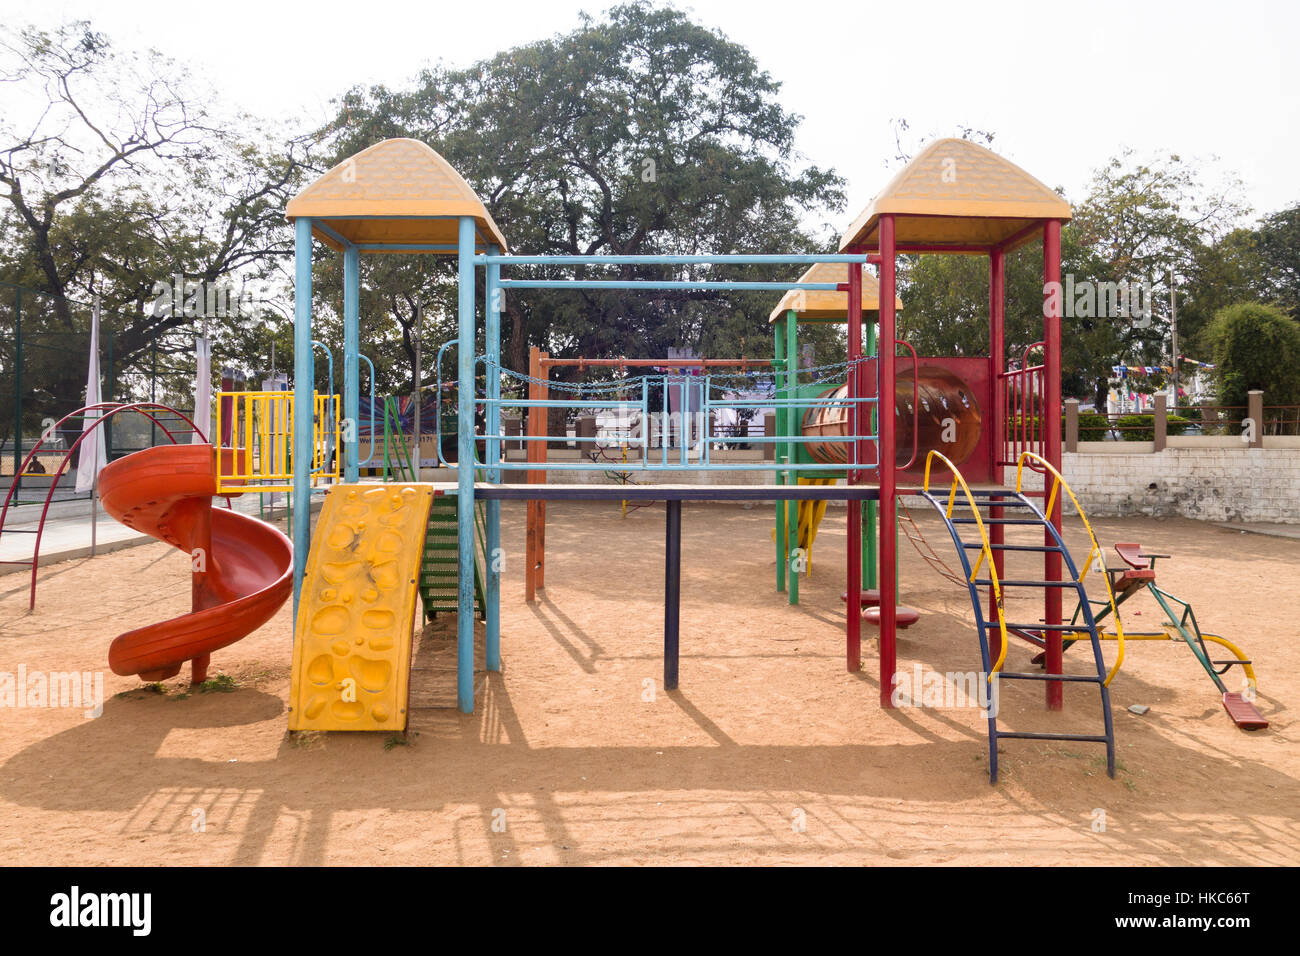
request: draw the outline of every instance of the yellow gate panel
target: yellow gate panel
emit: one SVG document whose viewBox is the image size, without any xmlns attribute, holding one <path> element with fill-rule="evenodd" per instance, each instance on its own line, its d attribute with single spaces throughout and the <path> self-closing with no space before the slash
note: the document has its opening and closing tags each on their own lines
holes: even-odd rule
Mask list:
<svg viewBox="0 0 1300 956">
<path fill-rule="evenodd" d="M 434 490 L 425 484 L 344 484 L 330 488 L 319 517 L 308 558 L 297 617 L 291 680 L 289 730 L 404 730 L 407 723 L 407 698 L 412 633 L 418 577 Z"/>
</svg>

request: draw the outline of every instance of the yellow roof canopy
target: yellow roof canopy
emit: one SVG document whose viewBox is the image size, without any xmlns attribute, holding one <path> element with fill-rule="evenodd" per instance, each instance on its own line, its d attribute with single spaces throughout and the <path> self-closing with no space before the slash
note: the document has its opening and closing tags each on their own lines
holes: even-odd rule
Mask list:
<svg viewBox="0 0 1300 956">
<path fill-rule="evenodd" d="M 1002 244 L 1008 250 L 1036 238 L 1035 225 L 1045 220 L 1069 221 L 1073 216 L 1069 204 L 1052 190 L 1014 164 L 983 147 L 965 140 L 949 138 L 932 142 L 895 175 L 842 235 L 840 250 L 876 251 L 879 247 L 878 221 L 883 214 L 895 214 L 895 243 L 899 246 L 952 246 L 956 252 L 988 249 Z"/>
<path fill-rule="evenodd" d="M 476 223 L 476 250 L 483 251 L 491 243 L 506 251 L 506 241 L 482 203 L 460 174 L 437 151 L 411 138 L 392 138 L 370 146 L 326 172 L 291 200 L 285 212 L 289 220 L 309 216 L 313 221 L 313 235 L 331 248 L 342 249 L 345 240 L 361 247 L 362 252 L 401 252 L 396 246 L 437 246 L 455 248 L 458 242 L 458 217 L 473 217 Z"/>
<path fill-rule="evenodd" d="M 797 321 L 847 321 L 848 297 L 847 292 L 791 289 L 787 291 L 770 315 L 769 323 L 775 322 L 791 309 L 796 312 Z M 846 283 L 848 279 L 848 263 L 816 263 L 802 274 L 797 281 L 801 283 Z M 864 313 L 879 311 L 879 283 L 875 276 L 865 269 L 862 274 L 861 307 Z M 901 309 L 903 304 L 895 297 L 896 308 Z"/>
</svg>

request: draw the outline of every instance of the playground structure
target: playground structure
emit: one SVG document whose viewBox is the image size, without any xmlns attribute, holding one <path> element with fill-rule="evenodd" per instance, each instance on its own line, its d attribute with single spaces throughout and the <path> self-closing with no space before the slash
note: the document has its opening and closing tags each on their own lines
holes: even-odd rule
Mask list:
<svg viewBox="0 0 1300 956">
<path fill-rule="evenodd" d="M 432 498 L 455 495 L 456 507 L 458 701 L 462 712 L 473 710 L 473 624 L 479 590 L 474 515 L 483 502 L 482 555 L 500 555 L 500 500 L 529 501 L 528 597 L 544 584 L 544 510 L 547 499 L 666 501 L 664 687 L 674 690 L 678 679 L 681 517 L 684 500 L 760 500 L 778 496 L 778 569 L 786 565 L 790 540 L 811 545 L 817 509 L 805 503 L 802 522 L 791 503 L 844 499 L 848 510 L 846 665 L 859 669 L 863 606 L 877 584 L 881 705 L 889 707 L 896 666 L 896 631 L 907 615 L 898 605 L 896 563 L 897 499 L 923 464 L 927 473 L 916 493 L 929 496 L 928 467 L 937 454 L 952 471 L 973 515 L 963 519 L 940 507 L 951 533 L 962 520 L 978 527 L 979 543 L 953 535 L 975 604 L 987 603 L 991 623 L 977 617 L 986 670 L 1005 659 L 1007 635 L 1030 636 L 1042 650 L 1047 707 L 1061 709 L 1063 683 L 1086 681 L 1100 684 L 1106 725 L 1104 734 L 1004 733 L 991 727 L 991 747 L 999 736 L 1104 742 L 1113 773 L 1113 743 L 1099 633 L 1088 611 L 1083 625 L 1062 619 L 1061 591 L 1073 588 L 1086 603 L 1083 578 L 1100 555 L 1097 547 L 1080 573 L 1061 539 L 1060 497 L 1055 484 L 1040 512 L 1020 479 L 1026 466 L 1060 481 L 1060 420 L 1040 410 L 1060 407 L 1060 301 L 1047 296 L 1043 340 L 1026 348 L 1019 368 L 1006 368 L 1004 263 L 1007 252 L 1042 237 L 1045 284 L 1059 281 L 1060 227 L 1072 215 L 1066 202 L 1028 174 L 983 148 L 958 140 L 936 141 L 894 177 L 845 234 L 838 254 L 822 256 L 532 256 L 507 254 L 505 238 L 467 185 L 434 151 L 412 140 L 386 140 L 329 171 L 295 198 L 287 211 L 296 228 L 295 332 L 300 362 L 311 339 L 312 238 L 344 253 L 344 415 L 354 415 L 360 253 L 454 253 L 458 259 L 458 337 L 438 352 L 457 351 L 457 482 L 428 488 Z M 588 385 L 563 383 L 567 397 L 558 400 L 537 352 L 527 375 L 500 364 L 500 298 L 508 290 L 615 289 L 771 289 L 794 297 L 775 311 L 777 395 L 763 404 L 778 411 L 777 454 L 772 462 L 711 462 L 713 412 L 735 407 L 711 369 L 690 377 L 663 371 Z M 649 428 L 627 472 L 769 470 L 780 485 L 585 485 L 547 482 L 551 472 L 609 470 L 604 460 L 549 461 L 545 444 L 570 437 L 547 434 L 549 410 L 604 410 L 649 420 L 654 410 L 667 415 L 673 388 L 683 397 L 678 413 L 704 422 L 700 455 L 651 448 Z M 904 254 L 951 253 L 987 256 L 990 276 L 990 346 L 985 358 L 897 357 L 895 256 Z M 334 708 L 333 689 L 358 667 L 345 640 L 334 651 L 297 664 L 293 683 L 327 727 L 404 726 L 387 691 L 376 698 L 378 709 Z M 640 265 L 711 267 L 733 264 L 811 265 L 796 281 L 773 282 L 703 279 L 515 278 L 505 270 Z M 1042 592 L 1043 620 L 1032 627 L 1005 627 L 999 584 L 1009 550 L 1042 554 L 1042 576 L 1009 579 L 1004 586 Z M 845 321 L 849 329 L 846 362 L 799 370 L 796 328 L 799 321 Z M 307 589 L 310 620 L 342 621 L 339 589 L 307 572 L 308 529 L 295 527 L 295 597 Z M 490 559 L 481 585 L 487 670 L 500 670 L 499 571 Z M 1094 646 L 1097 676 L 1065 675 L 1061 667 L 1065 636 L 1085 632 Z M 527 460 L 514 462 L 502 454 L 501 409 L 528 412 Z M 1007 545 L 1007 525 L 1041 527 L 1043 545 Z M 476 275 L 482 267 L 485 288 L 483 354 L 477 354 Z M 332 626 L 305 624 L 306 611 L 296 616 L 301 639 L 325 641 Z M 332 542 L 353 541 L 356 530 L 323 522 L 317 533 Z M 356 480 L 356 450 L 345 443 L 343 495 Z M 414 554 L 415 542 L 393 540 L 391 553 Z M 295 477 L 296 506 L 303 506 L 310 488 Z M 523 484 L 502 483 L 510 469 L 528 472 Z M 879 283 L 864 282 L 862 266 L 878 265 Z M 527 398 L 503 397 L 503 381 L 527 393 Z M 985 557 L 972 568 L 965 552 L 977 545 Z M 1016 489 L 1003 485 L 1006 468 L 1016 468 Z M 890 415 L 879 409 L 879 396 L 894 396 Z M 649 359 L 659 369 L 681 367 L 676 360 Z M 699 387 L 698 407 L 690 408 L 690 385 Z"/>
<path fill-rule="evenodd" d="M 785 485 L 781 494 L 792 499 L 846 499 L 849 525 L 846 661 L 850 671 L 860 667 L 862 604 L 861 501 L 878 500 L 880 527 L 878 554 L 881 701 L 888 707 L 896 661 L 895 516 L 897 446 L 895 414 L 870 415 L 880 395 L 896 394 L 895 361 L 876 362 L 874 389 L 868 383 L 871 355 L 863 354 L 862 265 L 880 265 L 879 335 L 892 359 L 897 336 L 894 257 L 899 253 L 951 252 L 985 254 L 990 259 L 990 356 L 986 362 L 993 393 L 986 407 L 1059 406 L 1059 302 L 1047 300 L 1043 366 L 1004 373 L 1002 260 L 1008 250 L 1042 235 L 1046 282 L 1059 277 L 1059 226 L 1070 218 L 1069 206 L 1042 184 L 991 152 L 963 141 L 943 140 L 931 145 L 891 181 L 845 236 L 838 255 L 824 256 L 512 256 L 491 217 L 460 176 L 430 148 L 410 140 L 389 140 L 370 147 L 324 175 L 291 202 L 287 213 L 296 228 L 295 361 L 306 363 L 311 343 L 311 244 L 314 237 L 344 254 L 344 417 L 354 418 L 357 405 L 357 324 L 360 253 L 456 253 L 459 278 L 457 360 L 458 436 L 458 693 L 461 710 L 473 709 L 472 663 L 474 550 L 473 505 L 477 497 L 486 501 L 486 553 L 499 553 L 499 500 L 508 497 L 530 500 L 649 496 L 668 501 L 665 633 L 665 687 L 676 686 L 676 574 L 682 499 L 742 499 L 772 492 L 747 486 L 611 488 L 543 483 L 501 484 L 501 474 L 511 469 L 539 472 L 604 469 L 598 462 L 510 462 L 501 455 L 501 407 L 635 409 L 648 418 L 651 381 L 642 376 L 639 399 L 502 399 L 502 378 L 530 379 L 500 365 L 500 292 L 533 288 L 728 289 L 847 293 L 848 354 L 837 370 L 845 375 L 841 397 L 778 396 L 773 405 L 795 415 L 819 408 L 842 408 L 846 423 L 837 437 L 847 450 L 846 462 L 809 461 L 710 464 L 707 453 L 699 460 L 641 457 L 640 471 L 762 469 L 783 472 L 786 480 L 844 474 L 846 485 Z M 730 264 L 843 265 L 847 282 L 732 282 L 724 280 L 540 279 L 502 277 L 503 270 L 539 266 L 638 265 L 714 266 Z M 1020 440 L 1059 464 L 1059 421 L 1021 414 Z M 500 669 L 499 574 L 488 568 L 485 585 L 487 669 Z M 1060 708 L 1061 632 L 1047 632 L 1048 706 Z M 308 493 L 305 421 L 295 447 L 295 507 L 304 507 Z M 1011 450 L 995 416 L 986 464 L 996 483 Z M 476 355 L 476 269 L 485 270 L 484 356 Z M 310 532 L 296 526 L 295 601 L 302 590 Z M 914 369 L 912 455 L 919 449 L 919 364 Z M 1047 586 L 1044 605 L 1048 625 L 1060 623 L 1059 592 Z M 344 480 L 356 481 L 356 449 L 344 442 Z M 1061 580 L 1059 552 L 1045 557 L 1045 580 Z M 701 413 L 721 407 L 705 374 Z M 474 482 L 475 443 L 484 445 L 483 484 Z M 295 375 L 300 402 L 308 401 L 306 364 Z M 992 543 L 997 545 L 1000 497 L 993 496 Z M 485 409 L 485 433 L 476 433 L 474 411 Z M 478 365 L 484 368 L 484 394 L 475 394 Z M 568 437 L 528 435 L 536 443 Z M 794 434 L 784 435 L 782 445 L 797 444 Z M 1048 518 L 1059 529 L 1059 512 Z M 662 386 L 678 384 L 666 374 Z M 950 182 L 951 167 L 962 173 Z"/>
<path fill-rule="evenodd" d="M 945 574 L 969 590 L 986 680 L 1042 680 L 1049 709 L 1061 709 L 1064 683 L 1097 684 L 1103 711 L 1103 733 L 1003 731 L 989 713 L 990 775 L 996 781 L 998 740 L 1012 738 L 1103 743 L 1114 776 L 1114 735 L 1107 688 L 1124 657 L 1119 605 L 1145 583 L 1215 682 L 1238 726 L 1267 726 L 1244 696 L 1230 694 L 1217 675 L 1239 663 L 1253 685 L 1251 662 L 1220 637 L 1201 634 L 1189 607 L 1154 587 L 1153 576 L 1112 576 L 1085 516 L 1091 549 L 1077 565 L 1061 536 L 1061 499 L 1074 497 L 1060 473 L 1060 419 L 1042 410 L 1060 407 L 1060 301 L 1047 297 L 1043 341 L 1025 349 L 1019 368 L 1005 368 L 1005 253 L 1042 236 L 1045 283 L 1059 279 L 1060 228 L 1070 207 L 1030 176 L 983 148 L 952 139 L 934 143 L 889 182 L 830 255 L 512 256 L 491 217 L 461 177 L 427 145 L 403 139 L 382 141 L 324 174 L 289 204 L 296 237 L 295 372 L 292 392 L 220 393 L 215 443 L 157 447 L 115 462 L 101 473 L 105 506 L 114 517 L 209 562 L 196 571 L 192 614 L 122 635 L 109 654 L 114 671 L 155 679 L 173 676 L 188 659 L 200 681 L 211 653 L 261 626 L 291 593 L 295 615 L 290 730 L 404 730 L 415 596 L 422 593 L 425 613 L 456 612 L 458 707 L 473 712 L 474 620 L 483 618 L 486 668 L 500 671 L 500 501 L 528 501 L 528 598 L 543 585 L 546 500 L 665 501 L 664 689 L 678 687 L 682 502 L 776 500 L 777 583 L 797 602 L 796 550 L 809 553 L 828 500 L 846 501 L 848 527 L 845 650 L 848 671 L 861 669 L 861 621 L 878 627 L 881 705 L 893 704 L 897 630 L 914 618 L 898 603 L 897 530 L 917 526 L 898 506 L 903 495 L 921 497 L 942 517 L 963 569 Z M 423 484 L 407 450 L 395 484 L 359 483 L 359 256 L 395 252 L 458 256 L 458 338 L 440 350 L 456 349 L 456 482 Z M 786 294 L 773 313 L 775 359 L 551 359 L 538 351 L 527 375 L 500 365 L 501 292 L 552 289 L 772 290 Z M 987 357 L 920 357 L 898 337 L 895 256 L 903 254 L 985 254 L 990 270 L 990 345 Z M 546 443 L 573 439 L 547 433 L 549 411 L 608 410 L 641 418 L 639 454 L 618 464 L 626 472 L 773 471 L 777 484 L 569 484 L 547 481 L 553 471 L 609 471 L 606 459 L 548 460 Z M 343 253 L 344 389 L 320 396 L 314 392 L 311 297 L 313 238 Z M 504 271 L 629 265 L 810 267 L 796 280 L 515 278 Z M 265 523 L 210 507 L 214 495 L 286 490 L 305 519 L 313 491 L 328 491 L 314 534 L 308 519 L 292 522 L 293 546 Z M 777 434 L 745 438 L 776 445 L 771 461 L 716 461 L 711 449 L 734 437 L 715 432 L 714 414 L 759 408 L 776 408 Z M 800 322 L 846 322 L 846 361 L 799 369 L 797 327 Z M 561 363 L 653 371 L 595 384 L 551 383 L 546 372 Z M 1007 588 L 1042 593 L 1043 620 L 1008 623 L 1002 607 Z M 649 422 L 655 413 L 699 422 L 698 436 L 671 454 L 666 423 L 656 450 Z M 504 407 L 528 413 L 525 461 L 504 456 L 501 423 Z M 1004 665 L 1012 635 L 1039 649 L 1042 672 L 1006 672 Z M 774 397 L 740 398 L 731 382 L 752 370 L 775 376 Z M 1088 639 L 1096 673 L 1064 674 L 1062 651 Z M 1006 555 L 1042 555 L 1042 574 L 1006 577 Z M 1094 615 L 1084 582 L 1095 567 L 1106 589 L 1106 610 Z M 477 353 L 477 269 L 485 285 L 483 354 Z M 1007 543 L 1009 525 L 1041 534 L 1042 544 Z M 934 465 L 952 474 L 947 496 L 930 491 Z M 1206 640 L 1229 647 L 1237 661 L 1209 661 Z M 1062 591 L 1078 596 L 1074 618 L 1062 619 Z M 1107 639 L 1119 650 L 1110 668 L 1101 653 Z M 370 455 L 376 453 L 372 366 Z M 510 470 L 527 472 L 523 484 L 502 481 Z M 1044 479 L 1040 491 L 1025 485 L 1026 472 Z M 391 477 L 385 403 L 385 477 Z M 865 263 L 879 266 L 879 280 L 863 273 Z M 505 382 L 528 397 L 502 395 Z M 398 428 L 391 453 L 403 455 Z M 1169 599 L 1185 609 L 1176 622 Z"/>
</svg>

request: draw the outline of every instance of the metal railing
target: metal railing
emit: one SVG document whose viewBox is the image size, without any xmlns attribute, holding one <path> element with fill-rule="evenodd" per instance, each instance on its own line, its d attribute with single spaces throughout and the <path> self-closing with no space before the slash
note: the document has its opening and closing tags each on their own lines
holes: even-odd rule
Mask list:
<svg viewBox="0 0 1300 956">
<path fill-rule="evenodd" d="M 714 448 L 736 441 L 728 426 L 717 426 L 718 413 L 766 409 L 778 410 L 872 406 L 878 401 L 875 397 L 843 398 L 812 397 L 794 398 L 719 398 L 717 392 L 729 390 L 718 382 L 735 376 L 655 374 L 623 380 L 615 386 L 596 386 L 594 390 L 636 396 L 631 398 L 576 394 L 572 399 L 543 399 L 477 396 L 476 405 L 483 408 L 522 409 L 536 408 L 561 409 L 571 412 L 612 412 L 640 423 L 638 433 L 629 435 L 628 448 L 640 449 L 640 459 L 627 462 L 628 471 L 778 471 L 795 473 L 844 472 L 846 465 L 815 462 L 791 463 L 772 461 L 753 462 L 713 461 Z M 606 471 L 609 463 L 600 460 L 568 461 L 478 461 L 476 452 L 489 436 L 476 430 L 474 437 L 476 456 L 475 466 L 520 471 Z M 509 436 L 511 442 L 556 442 L 597 445 L 605 440 L 602 436 L 525 434 Z M 750 432 L 744 440 L 752 444 L 781 443 L 800 444 L 826 441 L 825 436 L 772 436 Z M 845 435 L 834 440 L 856 445 L 857 441 L 879 442 L 877 434 Z M 676 410 L 670 409 L 672 393 L 679 396 Z M 519 376 L 503 369 L 494 369 L 498 373 Z"/>
<path fill-rule="evenodd" d="M 218 493 L 287 491 L 292 485 L 294 452 L 294 392 L 286 390 L 271 391 L 218 392 L 213 436 L 223 440 L 229 432 L 230 446 L 221 450 L 218 478 Z M 315 486 L 324 479 L 339 479 L 340 417 L 341 400 L 339 395 L 315 393 L 313 407 L 313 438 L 310 463 L 311 484 Z"/>
<path fill-rule="evenodd" d="M 1035 349 L 1044 347 L 1040 341 L 1029 346 L 1024 350 L 1019 368 L 1000 373 L 1004 435 L 1003 446 L 998 464 L 1004 466 L 1015 466 L 1023 452 L 1030 452 L 1040 456 L 1046 453 L 1046 431 L 1042 416 L 1046 395 L 1045 364 L 1029 365 L 1029 355 Z"/>
</svg>

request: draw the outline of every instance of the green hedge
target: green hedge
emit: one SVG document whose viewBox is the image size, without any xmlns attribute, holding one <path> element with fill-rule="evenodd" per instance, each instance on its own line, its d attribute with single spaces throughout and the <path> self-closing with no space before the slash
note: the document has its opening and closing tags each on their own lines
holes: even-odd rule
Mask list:
<svg viewBox="0 0 1300 956">
<path fill-rule="evenodd" d="M 1079 441 L 1104 441 L 1109 427 L 1107 416 L 1092 412 L 1081 412 L 1078 417 L 1079 423 Z M 1030 434 L 1039 435 L 1039 416 L 1018 416 L 1007 419 L 1005 425 L 1007 437 L 1019 434 L 1022 423 L 1027 422 Z M 1061 437 L 1065 438 L 1065 419 L 1064 414 L 1061 419 Z"/>
<path fill-rule="evenodd" d="M 1150 414 L 1134 414 L 1120 417 L 1115 424 L 1121 429 L 1120 436 L 1124 441 L 1154 441 L 1154 416 Z M 1181 416 L 1171 414 L 1167 416 L 1166 434 L 1175 436 L 1183 434 L 1191 424 L 1190 420 Z"/>
</svg>

